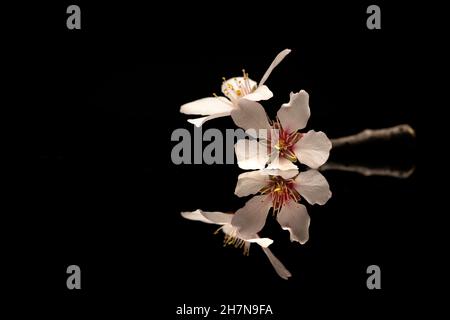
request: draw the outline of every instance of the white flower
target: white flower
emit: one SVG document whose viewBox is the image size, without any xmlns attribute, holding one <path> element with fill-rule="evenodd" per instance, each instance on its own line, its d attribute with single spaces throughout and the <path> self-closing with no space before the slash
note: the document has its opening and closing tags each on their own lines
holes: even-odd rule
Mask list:
<svg viewBox="0 0 450 320">
<path fill-rule="evenodd" d="M 287 170 L 296 168 L 294 162 L 298 161 L 312 168 L 318 168 L 327 161 L 331 147 L 331 142 L 323 132 L 311 130 L 305 133 L 296 132 L 305 127 L 310 116 L 309 96 L 306 91 L 302 90 L 297 93 L 291 93 L 289 102 L 282 105 L 278 111 L 276 120 L 269 122 L 264 109 L 258 102 L 243 99 L 239 101 L 239 108 L 232 111 L 231 115 L 236 125 L 248 131 L 254 130 L 267 133 L 265 136 L 260 134 L 254 137 L 260 137 L 259 141 L 254 140 L 242 139 L 236 143 L 235 148 L 238 164 L 243 169 L 262 169 L 269 163 L 268 169 L 276 169 Z"/>
<path fill-rule="evenodd" d="M 243 237 L 257 233 L 264 227 L 269 210 L 273 208 L 274 214 L 282 228 L 289 231 L 291 241 L 296 241 L 302 244 L 306 243 L 309 238 L 309 230 L 310 219 L 306 207 L 298 202 L 304 197 L 310 204 L 316 204 L 323 205 L 330 199 L 331 193 L 328 183 L 324 176 L 316 170 L 310 170 L 298 173 L 298 170 L 289 170 L 285 171 L 275 170 L 257 170 L 239 175 L 235 191 L 236 196 L 243 197 L 253 194 L 260 193 L 247 201 L 244 207 L 238 210 L 233 217 L 231 223 Z"/>
<path fill-rule="evenodd" d="M 273 254 L 268 247 L 273 243 L 273 240 L 266 238 L 260 238 L 256 233 L 244 236 L 239 233 L 236 228 L 231 225 L 231 222 L 234 215 L 220 212 L 206 212 L 199 209 L 192 212 L 182 212 L 181 215 L 185 218 L 191 220 L 205 222 L 205 223 L 221 225 L 220 229 L 225 235 L 224 243 L 228 245 L 233 245 L 236 247 L 244 247 L 244 254 L 248 254 L 251 243 L 256 243 L 261 246 L 262 249 L 267 256 L 272 265 L 279 276 L 284 279 L 287 279 L 292 275 L 277 258 Z"/>
<path fill-rule="evenodd" d="M 264 84 L 275 67 L 289 54 L 291 50 L 285 49 L 277 55 L 272 63 L 258 84 L 249 78 L 247 73 L 243 70 L 243 77 L 234 77 L 224 81 L 221 89 L 225 97 L 219 96 L 204 98 L 182 105 L 180 109 L 180 113 L 202 115 L 206 117 L 191 119 L 187 120 L 198 127 L 209 120 L 220 117 L 229 116 L 232 110 L 238 107 L 238 102 L 243 98 L 254 101 L 266 100 L 270 99 L 273 95 L 269 88 Z"/>
</svg>

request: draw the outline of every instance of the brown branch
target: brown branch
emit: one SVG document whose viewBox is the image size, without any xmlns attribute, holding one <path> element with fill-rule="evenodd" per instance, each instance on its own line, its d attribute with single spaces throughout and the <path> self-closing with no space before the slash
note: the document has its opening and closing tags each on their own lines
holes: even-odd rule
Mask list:
<svg viewBox="0 0 450 320">
<path fill-rule="evenodd" d="M 409 124 L 403 124 L 392 127 L 381 129 L 366 129 L 356 134 L 335 139 L 331 139 L 332 144 L 333 148 L 339 147 L 343 145 L 358 144 L 374 140 L 388 140 L 395 136 L 404 134 L 408 134 L 415 137 L 415 131 Z"/>
</svg>

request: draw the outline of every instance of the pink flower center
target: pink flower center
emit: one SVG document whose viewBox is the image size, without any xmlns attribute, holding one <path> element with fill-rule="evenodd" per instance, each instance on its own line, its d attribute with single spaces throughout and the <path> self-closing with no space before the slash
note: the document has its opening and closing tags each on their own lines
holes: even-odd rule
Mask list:
<svg viewBox="0 0 450 320">
<path fill-rule="evenodd" d="M 272 203 L 274 210 L 274 214 L 277 214 L 282 207 L 287 203 L 292 200 L 298 202 L 301 198 L 299 192 L 295 188 L 295 182 L 294 178 L 285 179 L 280 176 L 270 176 L 270 180 L 268 184 L 263 188 L 260 191 L 261 194 L 266 194 L 272 196 Z"/>
<path fill-rule="evenodd" d="M 279 152 L 279 156 L 287 159 L 292 162 L 296 162 L 297 158 L 294 150 L 295 144 L 302 138 L 303 134 L 299 132 L 289 132 L 282 127 L 278 119 L 272 123 L 272 128 L 275 129 L 278 135 L 273 142 L 274 148 Z M 272 141 L 271 144 L 272 146 Z"/>
</svg>

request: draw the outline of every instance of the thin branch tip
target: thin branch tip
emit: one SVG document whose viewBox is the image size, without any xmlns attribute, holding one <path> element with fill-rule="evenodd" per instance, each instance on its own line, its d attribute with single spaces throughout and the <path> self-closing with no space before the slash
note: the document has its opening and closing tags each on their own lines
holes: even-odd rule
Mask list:
<svg viewBox="0 0 450 320">
<path fill-rule="evenodd" d="M 344 145 L 348 145 L 359 144 L 374 140 L 388 140 L 395 136 L 406 134 L 415 137 L 416 135 L 415 130 L 408 124 L 403 124 L 395 126 L 381 129 L 366 129 L 356 134 L 334 139 L 331 139 L 332 144 L 333 148 L 338 147 Z"/>
</svg>

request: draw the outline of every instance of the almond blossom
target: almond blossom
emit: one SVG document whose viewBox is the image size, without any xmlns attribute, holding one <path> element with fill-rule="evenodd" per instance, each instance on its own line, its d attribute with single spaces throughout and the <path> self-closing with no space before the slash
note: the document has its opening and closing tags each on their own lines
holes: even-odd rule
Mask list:
<svg viewBox="0 0 450 320">
<path fill-rule="evenodd" d="M 204 222 L 205 223 L 221 225 L 221 226 L 217 231 L 221 230 L 225 234 L 224 243 L 226 245 L 232 245 L 238 248 L 241 247 L 244 249 L 244 254 L 248 255 L 251 243 L 256 243 L 260 246 L 279 276 L 284 279 L 291 277 L 291 274 L 280 261 L 276 258 L 268 247 L 274 242 L 269 238 L 260 238 L 256 233 L 243 235 L 231 223 L 234 215 L 220 212 L 207 212 L 199 209 L 192 212 L 182 212 L 181 215 L 185 218 L 191 220 Z"/>
<path fill-rule="evenodd" d="M 306 207 L 298 202 L 303 198 L 312 205 L 315 204 L 323 205 L 331 198 L 331 192 L 327 181 L 324 176 L 316 170 L 312 169 L 301 173 L 297 170 L 260 170 L 243 173 L 239 176 L 235 191 L 236 196 L 243 197 L 254 194 L 259 194 L 248 200 L 244 207 L 238 210 L 232 218 L 231 224 L 241 236 L 247 236 L 255 234 L 261 231 L 265 224 L 270 209 L 273 208 L 273 213 L 282 228 L 289 231 L 291 241 L 296 241 L 302 244 L 306 243 L 309 238 L 309 231 L 310 219 Z"/>
<path fill-rule="evenodd" d="M 263 169 L 267 164 L 269 169 L 279 169 L 284 170 L 295 169 L 297 160 L 311 168 L 318 168 L 327 161 L 332 144 L 324 132 L 311 130 L 303 134 L 297 131 L 305 128 L 310 116 L 309 96 L 306 91 L 302 90 L 296 94 L 291 92 L 289 102 L 282 105 L 278 111 L 276 120 L 272 121 L 268 119 L 264 108 L 257 102 L 245 99 L 239 100 L 239 107 L 231 112 L 231 116 L 236 124 L 247 131 L 252 136 L 251 132 L 258 132 L 252 135 L 260 141 L 244 139 L 239 140 L 235 146 L 235 150 L 239 166 L 243 169 Z"/>
<path fill-rule="evenodd" d="M 228 79 L 223 79 L 221 90 L 224 96 L 217 96 L 204 98 L 182 105 L 179 112 L 186 114 L 193 114 L 205 116 L 195 119 L 190 119 L 187 121 L 199 127 L 207 121 L 219 117 L 229 116 L 232 110 L 238 108 L 239 101 L 243 98 L 254 101 L 268 100 L 274 95 L 265 84 L 266 81 L 273 70 L 290 52 L 290 49 L 285 49 L 276 56 L 274 60 L 258 83 L 248 77 L 250 76 L 243 70 L 243 77 L 235 77 Z"/>
</svg>

